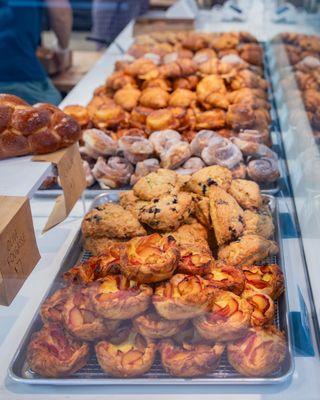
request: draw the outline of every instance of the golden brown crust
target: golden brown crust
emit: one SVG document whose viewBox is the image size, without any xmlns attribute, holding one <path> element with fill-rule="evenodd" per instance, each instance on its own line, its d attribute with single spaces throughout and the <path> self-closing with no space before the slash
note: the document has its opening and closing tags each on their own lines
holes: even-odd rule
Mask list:
<svg viewBox="0 0 320 400">
<path fill-rule="evenodd" d="M 209 285 L 221 290 L 230 291 L 240 296 L 244 289 L 245 277 L 242 271 L 238 268 L 220 262 L 216 262 L 205 277 L 209 281 Z"/>
<path fill-rule="evenodd" d="M 152 283 L 162 281 L 171 278 L 176 269 L 177 268 L 180 256 L 180 252 L 175 242 L 174 238 L 170 236 L 166 237 L 162 237 L 161 235 L 155 233 L 150 235 L 131 239 L 122 249 L 120 259 L 120 264 L 121 272 L 129 279 L 131 279 L 141 283 Z"/>
<path fill-rule="evenodd" d="M 180 345 L 168 339 L 160 342 L 160 352 L 162 364 L 166 371 L 171 375 L 181 377 L 195 377 L 205 375 L 215 370 L 219 364 L 220 358 L 224 350 L 224 346 L 220 344 L 211 345 L 207 344 L 194 344 L 184 343 Z"/>
<path fill-rule="evenodd" d="M 254 265 L 243 266 L 242 269 L 245 276 L 245 286 L 243 295 L 246 296 L 249 291 L 249 293 L 253 291 L 257 293 L 263 293 L 269 295 L 272 299 L 276 299 L 283 293 L 284 289 L 284 279 L 283 274 L 281 270 L 277 264 L 269 264 L 260 266 Z"/>
<path fill-rule="evenodd" d="M 123 241 L 107 238 L 109 237 L 86 237 L 84 238 L 83 247 L 84 249 L 89 252 L 94 256 L 99 256 L 99 255 L 107 253 L 110 249 L 117 249 L 122 246 Z"/>
<path fill-rule="evenodd" d="M 276 243 L 272 241 L 257 235 L 244 235 L 238 240 L 227 245 L 221 247 L 218 252 L 218 258 L 228 264 L 240 267 L 244 265 L 251 265 L 258 262 L 262 261 L 269 256 L 278 254 L 279 249 Z"/>
<path fill-rule="evenodd" d="M 202 196 L 198 195 L 200 196 L 195 197 L 195 215 L 199 222 L 206 227 L 210 229 L 212 228 L 210 213 L 210 202 L 208 197 Z"/>
<path fill-rule="evenodd" d="M 194 210 L 193 196 L 189 193 L 183 192 L 166 195 L 149 202 L 139 210 L 138 218 L 140 222 L 147 225 L 154 230 L 162 232 L 169 232 L 178 228 L 190 217 Z"/>
<path fill-rule="evenodd" d="M 269 213 L 262 210 L 258 210 L 258 212 L 254 212 L 249 210 L 245 210 L 244 215 L 244 235 L 248 235 L 252 234 L 261 236 L 267 239 L 271 238 L 274 233 L 274 226 L 272 218 Z"/>
<path fill-rule="evenodd" d="M 152 301 L 158 313 L 165 318 L 170 319 L 183 319 L 192 318 L 206 311 L 213 295 L 213 290 L 206 287 L 207 283 L 200 276 L 192 275 L 175 274 L 171 279 L 156 286 L 154 295 Z"/>
<path fill-rule="evenodd" d="M 63 322 L 65 327 L 71 334 L 79 339 L 86 341 L 93 341 L 108 336 L 115 331 L 121 321 L 103 319 L 96 314 L 92 307 L 87 289 L 81 289 L 74 292 L 72 296 L 71 295 L 63 307 L 62 314 Z"/>
<path fill-rule="evenodd" d="M 125 276 L 117 275 L 110 275 L 93 283 L 90 287 L 90 298 L 96 313 L 100 315 L 104 318 L 115 319 L 127 319 L 131 318 L 147 309 L 151 300 L 152 292 L 153 294 L 152 288 L 144 284 L 140 285 L 135 282 L 128 280 Z"/>
<path fill-rule="evenodd" d="M 130 238 L 134 236 L 140 236 L 146 234 L 145 230 L 139 222 L 133 215 L 118 204 L 107 203 L 93 209 L 87 213 L 82 223 L 82 232 L 85 237 L 105 237 L 121 239 Z"/>
<path fill-rule="evenodd" d="M 208 340 L 223 341 L 235 340 L 245 335 L 250 325 L 251 316 L 253 309 L 251 305 L 244 299 L 231 292 L 219 290 L 216 290 L 213 302 L 210 305 L 210 312 L 195 318 L 193 322 L 199 334 L 204 338 Z"/>
<path fill-rule="evenodd" d="M 234 343 L 228 345 L 227 350 L 228 360 L 233 367 L 240 373 L 246 376 L 253 376 L 260 377 L 267 376 L 278 369 L 285 359 L 287 350 L 284 334 L 273 326 L 265 328 L 251 328 L 246 337 Z"/>
<path fill-rule="evenodd" d="M 236 239 L 242 234 L 244 228 L 243 225 L 243 219 L 244 215 L 243 211 L 234 198 L 225 191 L 217 186 L 215 186 L 210 188 L 209 199 L 210 215 L 213 229 L 214 229 L 216 239 L 219 246 Z"/>
<path fill-rule="evenodd" d="M 227 191 L 230 187 L 232 179 L 232 174 L 227 168 L 215 165 L 208 167 L 204 168 L 197 172 L 192 175 L 191 179 L 188 183 L 187 186 L 189 190 L 199 195 L 208 196 L 210 192 L 210 188 L 213 186 L 218 186 Z"/>
<path fill-rule="evenodd" d="M 120 334 L 112 338 L 108 341 L 104 340 L 97 343 L 95 347 L 96 354 L 100 367 L 108 374 L 115 377 L 130 378 L 142 375 L 150 369 L 154 361 L 156 350 L 156 344 L 150 339 L 145 337 L 134 331 L 129 331 L 124 340 L 119 341 Z"/>
<path fill-rule="evenodd" d="M 178 246 L 190 244 L 190 245 L 194 245 L 198 243 L 205 244 L 206 246 L 208 239 L 208 232 L 206 228 L 202 224 L 198 223 L 196 219 L 191 218 L 186 221 L 185 225 L 180 226 L 176 231 L 174 231 L 167 234 L 173 236 L 176 241 Z"/>
<path fill-rule="evenodd" d="M 41 330 L 33 334 L 27 350 L 27 360 L 30 367 L 33 371 L 44 377 L 63 377 L 71 374 L 79 370 L 87 363 L 89 356 L 89 345 L 75 339 L 68 333 L 63 331 L 62 327 L 58 324 L 45 324 Z"/>
<path fill-rule="evenodd" d="M 207 274 L 214 263 L 214 259 L 208 245 L 204 243 L 200 243 L 179 245 L 180 254 L 180 258 L 177 271 L 178 273 L 190 275 L 197 275 L 202 276 Z"/>
<path fill-rule="evenodd" d="M 231 185 L 229 189 L 229 193 L 236 199 L 240 206 L 244 209 L 254 210 L 260 208 L 262 204 L 262 199 L 260 191 L 258 184 L 252 181 L 241 179 L 232 179 Z"/>
<path fill-rule="evenodd" d="M 137 317 L 133 321 L 133 325 L 137 331 L 141 333 L 143 336 L 148 337 L 152 339 L 161 339 L 165 338 L 170 337 L 180 332 L 186 324 L 186 320 L 169 320 L 161 317 L 157 312 L 151 311 Z"/>
<path fill-rule="evenodd" d="M 72 286 L 67 286 L 56 291 L 49 297 L 45 300 L 41 306 L 40 314 L 43 322 L 45 323 L 56 322 L 62 322 L 62 312 L 64 305 L 70 296 L 72 296 L 73 289 Z"/>
<path fill-rule="evenodd" d="M 253 292 L 247 291 L 242 294 L 253 308 L 253 312 L 251 316 L 251 324 L 254 326 L 262 326 L 266 325 L 271 324 L 274 318 L 275 313 L 275 309 L 274 302 L 271 297 L 264 293 L 252 291 Z"/>
</svg>

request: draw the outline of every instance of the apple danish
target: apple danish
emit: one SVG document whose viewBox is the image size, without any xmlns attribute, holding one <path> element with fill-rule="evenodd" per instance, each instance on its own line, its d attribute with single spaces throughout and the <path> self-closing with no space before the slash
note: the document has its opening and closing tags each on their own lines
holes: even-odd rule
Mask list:
<svg viewBox="0 0 320 400">
<path fill-rule="evenodd" d="M 270 324 L 274 320 L 275 309 L 274 302 L 270 296 L 264 293 L 259 292 L 255 292 L 245 291 L 244 296 L 248 302 L 253 308 L 253 312 L 251 316 L 251 324 L 254 326 L 262 326 Z"/>
<path fill-rule="evenodd" d="M 244 274 L 241 269 L 237 268 L 238 267 L 228 265 L 220 262 L 217 262 L 211 267 L 209 271 L 204 277 L 205 279 L 209 281 L 209 285 L 221 290 L 228 291 L 232 292 L 239 296 L 240 296 L 244 289 L 245 283 L 245 278 Z"/>
</svg>

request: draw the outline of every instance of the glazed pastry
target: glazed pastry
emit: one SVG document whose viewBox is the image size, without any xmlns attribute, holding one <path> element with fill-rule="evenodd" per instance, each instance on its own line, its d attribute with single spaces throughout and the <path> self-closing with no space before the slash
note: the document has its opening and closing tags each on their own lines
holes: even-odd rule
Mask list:
<svg viewBox="0 0 320 400">
<path fill-rule="evenodd" d="M 126 122 L 126 114 L 124 110 L 119 106 L 115 104 L 111 100 L 106 103 L 103 101 L 99 104 L 89 104 L 88 107 L 89 114 L 95 127 L 103 130 L 106 129 L 115 129 L 120 126 Z"/>
<path fill-rule="evenodd" d="M 191 275 L 175 274 L 169 281 L 163 282 L 157 285 L 152 299 L 154 306 L 159 314 L 166 319 L 178 320 L 192 318 L 202 314 L 207 310 L 212 299 L 213 293 L 212 289 L 207 288 L 207 282 L 199 276 L 195 275 Z"/>
<path fill-rule="evenodd" d="M 239 296 L 240 296 L 244 289 L 245 277 L 243 273 L 238 267 L 232 266 L 220 262 L 216 262 L 211 268 L 209 272 L 205 275 L 205 279 L 209 280 L 209 285 L 219 289 L 232 292 Z"/>
<path fill-rule="evenodd" d="M 229 344 L 227 348 L 228 360 L 235 370 L 245 376 L 262 377 L 267 376 L 278 369 L 284 361 L 287 353 L 287 348 L 284 334 L 273 326 L 265 328 L 251 328 L 245 337 L 233 343 Z"/>
<path fill-rule="evenodd" d="M 233 180 L 241 179 L 245 179 L 246 178 L 246 174 L 247 170 L 246 171 L 246 166 L 245 164 L 241 162 L 231 169 L 232 176 Z"/>
<path fill-rule="evenodd" d="M 117 143 L 109 136 L 104 132 L 100 130 L 96 129 L 88 129 L 83 131 L 82 138 L 84 142 L 84 145 L 86 149 L 86 154 L 96 159 L 100 156 L 108 156 L 115 155 L 117 151 Z"/>
<path fill-rule="evenodd" d="M 131 63 L 125 66 L 124 72 L 128 75 L 142 79 L 148 76 L 152 75 L 153 72 L 157 70 L 157 66 L 156 65 L 152 60 L 144 58 L 140 58 L 136 60 L 135 60 Z"/>
<path fill-rule="evenodd" d="M 160 167 L 159 161 L 157 159 L 153 158 L 148 158 L 148 159 L 138 162 L 136 165 L 135 173 L 131 176 L 130 181 L 131 186 L 135 184 L 139 181 L 138 180 L 152 172 L 156 172 Z"/>
<path fill-rule="evenodd" d="M 153 111 L 153 109 L 147 107 L 137 106 L 132 110 L 130 114 L 129 121 L 130 126 L 131 126 L 135 128 L 144 129 L 146 125 L 146 121 L 149 114 L 150 115 Z"/>
<path fill-rule="evenodd" d="M 234 198 L 225 191 L 217 186 L 213 186 L 210 190 L 209 197 L 209 201 L 210 215 L 217 243 L 219 246 L 236 239 L 242 234 L 244 228 L 243 223 L 244 214 L 243 211 Z"/>
<path fill-rule="evenodd" d="M 92 173 L 89 163 L 87 161 L 83 160 L 82 163 L 85 174 L 85 176 L 87 188 L 91 186 L 95 183 L 95 179 Z"/>
<path fill-rule="evenodd" d="M 212 129 L 220 129 L 225 127 L 226 123 L 226 113 L 225 111 L 221 109 L 216 108 L 209 111 L 197 111 L 195 115 L 196 119 L 196 129 L 198 130 L 207 129 L 211 130 Z"/>
<path fill-rule="evenodd" d="M 197 85 L 199 81 L 199 79 L 197 75 L 189 75 L 191 76 L 177 78 L 173 80 L 173 89 L 175 90 L 179 88 L 183 89 L 194 90 L 195 90 Z"/>
<path fill-rule="evenodd" d="M 151 88 L 159 88 L 168 92 L 172 91 L 171 90 L 171 84 L 169 80 L 159 77 L 156 78 L 144 81 L 142 85 L 142 89 Z"/>
<path fill-rule="evenodd" d="M 230 169 L 234 168 L 237 165 L 243 160 L 242 154 L 239 148 L 228 139 L 223 139 L 218 141 L 214 138 L 209 140 L 207 147 L 204 148 L 201 154 L 201 157 L 207 165 L 212 165 L 216 164 Z"/>
<path fill-rule="evenodd" d="M 233 104 L 229 106 L 226 115 L 226 121 L 229 126 L 233 129 L 237 130 L 249 128 L 253 127 L 256 121 L 255 113 L 252 107 L 245 103 L 236 103 L 238 104 Z"/>
<path fill-rule="evenodd" d="M 148 88 L 144 90 L 143 90 L 141 94 L 139 102 L 141 106 L 155 109 L 166 108 L 169 102 L 170 96 L 167 91 L 164 90 L 159 88 Z"/>
<path fill-rule="evenodd" d="M 254 210 L 260 208 L 262 205 L 262 199 L 259 187 L 255 182 L 250 181 L 242 179 L 232 179 L 231 185 L 229 189 L 229 193 L 236 199 L 239 204 L 243 209 Z"/>
<path fill-rule="evenodd" d="M 242 140 L 260 143 L 263 144 L 269 144 L 270 140 L 270 136 L 268 130 L 262 131 L 250 129 L 246 129 L 244 130 L 239 132 L 238 137 Z"/>
<path fill-rule="evenodd" d="M 129 319 L 145 311 L 149 306 L 152 294 L 153 293 L 152 288 L 144 284 L 140 285 L 135 282 L 131 281 L 124 276 L 120 275 L 109 275 L 92 283 L 89 289 L 91 302 L 94 308 L 95 312 L 103 318 L 121 320 Z"/>
<path fill-rule="evenodd" d="M 184 378 L 202 376 L 213 372 L 217 367 L 225 347 L 221 344 L 198 343 L 194 344 L 185 342 L 180 345 L 169 339 L 160 341 L 160 352 L 162 365 L 167 372 L 171 375 Z"/>
<path fill-rule="evenodd" d="M 63 108 L 63 112 L 71 117 L 77 121 L 81 128 L 86 127 L 90 123 L 90 119 L 89 114 L 87 108 L 79 105 L 69 105 Z"/>
<path fill-rule="evenodd" d="M 141 94 L 140 90 L 130 85 L 127 85 L 116 91 L 116 92 L 113 97 L 116 104 L 120 106 L 125 110 L 127 111 L 131 111 L 132 109 L 138 105 L 139 97 L 140 99 Z"/>
<path fill-rule="evenodd" d="M 236 90 L 247 87 L 248 88 L 254 88 L 252 89 L 259 88 L 265 90 L 268 88 L 268 84 L 266 80 L 262 78 L 258 75 L 248 69 L 243 69 L 245 70 L 238 71 L 237 75 L 232 79 L 230 85 L 232 90 Z"/>
<path fill-rule="evenodd" d="M 180 244 L 178 248 L 179 248 L 180 252 L 180 258 L 177 271 L 178 273 L 190 275 L 197 275 L 202 276 L 207 274 L 212 266 L 214 262 L 209 246 L 207 244 L 198 242 L 194 244 L 189 243 L 187 244 Z"/>
<path fill-rule="evenodd" d="M 137 164 L 139 162 L 143 161 L 152 156 L 153 152 L 153 146 L 151 142 L 146 139 L 140 136 L 124 136 L 118 140 L 119 149 L 123 151 L 123 154 L 126 159 L 133 164 Z"/>
<path fill-rule="evenodd" d="M 170 170 L 160 169 L 155 172 L 153 172 L 140 179 L 133 187 L 134 194 L 138 197 L 143 200 L 149 201 L 153 199 L 156 199 L 168 194 L 176 194 L 180 189 L 183 185 L 184 181 L 180 179 L 179 175 L 175 172 Z"/>
<path fill-rule="evenodd" d="M 194 60 L 197 64 L 201 64 L 207 61 L 212 58 L 217 58 L 217 54 L 213 49 L 207 48 L 205 49 L 203 49 L 196 51 L 193 57 L 193 62 Z"/>
<path fill-rule="evenodd" d="M 125 158 L 119 157 L 110 157 L 106 163 L 105 159 L 103 157 L 99 157 L 92 171 L 93 175 L 99 183 L 100 187 L 104 189 L 115 188 L 123 186 L 128 183 L 133 172 L 133 167 Z"/>
<path fill-rule="evenodd" d="M 118 140 L 124 137 L 124 136 L 137 137 L 146 138 L 147 136 L 147 135 L 142 129 L 136 128 L 128 128 L 124 129 L 119 129 L 116 133 L 114 132 L 111 133 L 111 136 L 116 138 Z"/>
<path fill-rule="evenodd" d="M 63 278 L 66 282 L 78 285 L 87 284 L 97 280 L 111 274 L 118 274 L 120 271 L 120 249 L 123 244 L 120 242 L 113 244 L 113 242 L 109 246 L 105 248 L 104 253 L 98 256 L 92 256 L 87 260 L 82 263 L 78 264 L 63 274 Z"/>
<path fill-rule="evenodd" d="M 227 168 L 215 165 L 215 166 L 206 167 L 197 172 L 193 174 L 191 179 L 187 185 L 189 190 L 197 194 L 205 196 L 205 195 L 209 195 L 211 186 L 218 186 L 225 190 L 229 189 L 231 184 L 232 178 L 231 172 Z"/>
<path fill-rule="evenodd" d="M 108 252 L 110 248 L 118 249 L 119 245 L 120 247 L 122 243 L 122 240 L 112 239 L 108 237 L 97 237 L 93 236 L 91 237 L 87 236 L 89 237 L 84 237 L 83 247 L 86 251 L 90 252 L 92 256 L 98 256 L 102 254 L 104 254 Z"/>
<path fill-rule="evenodd" d="M 139 221 L 153 229 L 162 232 L 169 232 L 175 230 L 187 220 L 193 212 L 194 208 L 193 198 L 190 193 L 182 192 L 181 193 L 164 195 L 160 198 L 155 198 L 140 209 L 138 216 Z"/>
<path fill-rule="evenodd" d="M 157 110 L 150 113 L 146 118 L 146 127 L 149 132 L 164 130 L 170 129 L 171 130 L 177 129 L 179 126 L 179 121 L 176 120 L 174 115 L 172 111 L 169 109 L 160 109 L 162 110 Z"/>
<path fill-rule="evenodd" d="M 277 264 L 271 264 L 259 266 L 253 265 L 243 266 L 242 269 L 245 276 L 245 286 L 243 294 L 245 297 L 249 293 L 253 292 L 267 294 L 273 299 L 277 299 L 284 291 L 284 279 L 283 274 L 281 270 Z"/>
<path fill-rule="evenodd" d="M 156 233 L 147 236 L 132 238 L 122 249 L 120 259 L 120 264 L 121 272 L 129 279 L 131 279 L 140 283 L 152 283 L 162 281 L 171 278 L 178 266 L 180 255 L 179 249 L 175 242 L 175 239 L 171 236 L 163 237 Z"/>
<path fill-rule="evenodd" d="M 207 313 L 198 317 L 193 320 L 193 323 L 199 334 L 204 338 L 208 340 L 223 341 L 221 342 L 235 340 L 244 336 L 250 326 L 251 316 L 254 308 L 244 299 L 231 292 L 216 289 L 215 292 L 214 298 Z"/>
<path fill-rule="evenodd" d="M 52 323 L 43 326 L 41 330 L 34 333 L 28 346 L 27 353 L 27 361 L 30 368 L 36 373 L 44 377 L 49 377 L 53 378 L 64 377 L 70 375 L 84 367 L 89 358 L 89 345 L 74 338 L 62 329 L 61 325 Z"/>
<path fill-rule="evenodd" d="M 118 204 L 109 203 L 98 206 L 87 213 L 82 223 L 82 232 L 85 237 L 104 237 L 122 239 L 127 239 L 136 236 L 141 236 L 146 234 L 146 232 L 139 222 L 133 215 Z"/>
<path fill-rule="evenodd" d="M 278 159 L 277 154 L 268 147 L 266 145 L 258 143 L 257 142 L 244 140 L 236 137 L 234 137 L 230 140 L 239 147 L 242 152 L 244 156 L 250 156 L 255 158 L 259 158 L 263 157 L 266 158 L 270 158 L 276 160 Z"/>
<path fill-rule="evenodd" d="M 261 159 L 251 160 L 247 166 L 247 170 L 248 176 L 252 179 L 257 182 L 266 182 L 271 183 L 277 180 L 280 176 L 279 168 L 277 161 L 271 158 L 259 158 Z"/>
<path fill-rule="evenodd" d="M 136 330 L 142 335 L 151 339 L 162 339 L 170 337 L 178 333 L 183 329 L 186 324 L 186 320 L 170 320 L 163 318 L 157 313 L 155 311 L 151 311 L 136 317 L 133 321 L 133 325 Z"/>
<path fill-rule="evenodd" d="M 116 330 L 120 322 L 116 320 L 107 320 L 100 317 L 96 314 L 92 308 L 87 289 L 81 289 L 74 292 L 65 303 L 62 312 L 63 323 L 66 329 L 74 336 L 79 339 L 86 341 L 93 341 L 110 335 Z"/>
<path fill-rule="evenodd" d="M 254 326 L 262 326 L 271 324 L 274 318 L 275 310 L 274 302 L 271 297 L 264 293 L 251 292 L 251 294 L 248 290 L 245 294 L 245 297 L 248 302 L 253 308 L 253 312 L 251 316 L 251 324 Z"/>
<path fill-rule="evenodd" d="M 196 156 L 200 157 L 203 150 L 208 144 L 211 138 L 215 137 L 216 138 L 217 136 L 216 132 L 209 130 L 202 130 L 197 133 L 195 137 L 190 144 L 192 152 L 192 154 L 196 155 Z"/>
<path fill-rule="evenodd" d="M 181 136 L 177 131 L 168 129 L 170 130 L 155 131 L 149 136 L 149 140 L 153 145 L 155 152 L 159 155 L 170 148 L 172 145 L 177 143 L 181 141 Z"/>
<path fill-rule="evenodd" d="M 251 64 L 259 66 L 263 66 L 263 51 L 260 45 L 255 43 L 246 43 L 248 44 L 243 44 L 239 46 L 238 47 L 239 54 L 241 58 Z"/>
<path fill-rule="evenodd" d="M 179 168 L 175 170 L 177 172 L 175 173 L 186 175 L 191 175 L 205 167 L 205 165 L 201 158 L 197 157 L 191 157 Z"/>
<path fill-rule="evenodd" d="M 160 154 L 161 164 L 162 168 L 175 169 L 178 167 L 190 158 L 192 154 L 190 146 L 187 142 L 180 141 L 171 145 L 169 149 L 164 151 Z"/>
<path fill-rule="evenodd" d="M 259 210 L 256 212 L 249 210 L 245 210 L 244 215 L 244 235 L 258 235 L 268 239 L 272 237 L 274 232 L 274 225 L 270 213 L 263 210 Z"/>
<path fill-rule="evenodd" d="M 117 332 L 111 339 L 98 342 L 95 346 L 95 351 L 99 365 L 108 375 L 121 378 L 130 378 L 142 375 L 150 369 L 154 361 L 156 350 L 156 345 L 152 340 L 143 336 L 135 331 L 122 328 L 123 331 L 128 330 L 124 334 Z"/>
<path fill-rule="evenodd" d="M 41 306 L 40 314 L 41 318 L 44 323 L 57 322 L 62 322 L 62 310 L 64 305 L 68 299 L 72 294 L 72 288 L 69 286 L 57 290 L 49 297 L 45 300 Z"/>
<path fill-rule="evenodd" d="M 223 261 L 230 265 L 236 266 L 251 265 L 255 263 L 263 260 L 269 256 L 276 255 L 279 250 L 277 245 L 274 241 L 268 240 L 260 236 L 256 235 L 244 235 L 238 240 L 220 248 L 218 252 L 218 258 Z"/>
<path fill-rule="evenodd" d="M 130 86 L 134 87 L 135 85 L 135 80 L 133 77 L 129 75 L 124 73 L 124 71 L 115 71 L 108 77 L 106 83 L 106 87 L 116 91 L 126 86 L 132 85 Z"/>
<path fill-rule="evenodd" d="M 197 97 L 199 101 L 208 110 L 216 107 L 224 109 L 227 109 L 229 104 L 226 96 L 225 95 L 227 91 L 223 79 L 216 75 L 208 75 L 199 82 L 196 89 Z"/>
<path fill-rule="evenodd" d="M 175 90 L 174 90 L 170 97 L 168 105 L 174 107 L 180 107 L 187 108 L 191 106 L 196 100 L 196 94 L 193 92 L 189 90 L 185 89 L 177 89 Z"/>
</svg>

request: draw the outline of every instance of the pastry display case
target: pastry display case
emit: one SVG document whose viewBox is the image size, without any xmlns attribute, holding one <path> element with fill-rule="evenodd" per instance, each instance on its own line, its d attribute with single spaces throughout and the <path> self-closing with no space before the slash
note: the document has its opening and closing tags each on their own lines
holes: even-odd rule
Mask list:
<svg viewBox="0 0 320 400">
<path fill-rule="evenodd" d="M 236 397 L 249 399 L 319 399 L 320 302 L 317 254 L 320 232 L 320 177 L 319 173 L 320 113 L 320 32 L 317 23 L 317 4 L 249 1 L 207 3 L 200 10 L 194 0 L 179 0 L 166 12 L 146 15 L 138 21 L 132 20 L 107 49 L 93 68 L 63 100 L 58 109 L 48 104 L 29 105 L 19 98 L 0 94 L 0 160 L 1 181 L 7 185 L 0 195 L 11 195 L 6 171 L 24 155 L 32 156 L 72 147 L 80 150 L 79 169 L 86 174 L 86 189 L 66 220 L 44 233 L 43 229 L 57 196 L 62 194 L 57 164 L 33 179 L 26 193 L 30 200 L 36 236 L 41 258 L 9 307 L 0 307 L 0 398 L 6 400 L 100 398 L 207 398 L 232 400 Z"/>
</svg>

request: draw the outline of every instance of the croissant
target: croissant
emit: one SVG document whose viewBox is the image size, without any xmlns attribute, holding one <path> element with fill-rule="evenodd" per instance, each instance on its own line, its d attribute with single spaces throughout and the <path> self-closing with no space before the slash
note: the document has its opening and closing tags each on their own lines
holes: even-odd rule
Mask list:
<svg viewBox="0 0 320 400">
<path fill-rule="evenodd" d="M 201 64 L 207 61 L 212 58 L 217 58 L 217 54 L 215 51 L 215 50 L 209 48 L 206 48 L 198 50 L 195 54 L 194 53 L 193 59 L 197 64 Z"/>
<path fill-rule="evenodd" d="M 142 106 L 155 109 L 165 108 L 168 104 L 170 97 L 170 96 L 167 91 L 164 90 L 160 88 L 152 87 L 146 89 L 142 91 L 139 102 L 141 106 Z"/>
<path fill-rule="evenodd" d="M 174 90 L 179 88 L 183 89 L 194 90 L 199 81 L 199 79 L 197 75 L 189 75 L 191 76 L 177 78 L 173 80 L 173 88 Z"/>
<path fill-rule="evenodd" d="M 259 66 L 263 66 L 263 51 L 260 45 L 256 43 L 249 43 L 247 44 L 243 44 L 239 46 L 238 45 L 238 49 L 240 57 L 249 63 L 252 64 Z"/>
<path fill-rule="evenodd" d="M 238 72 L 235 77 L 231 79 L 230 85 L 232 90 L 235 90 L 247 87 L 248 88 L 259 88 L 265 90 L 268 88 L 268 84 L 266 80 L 262 78 L 258 75 L 251 71 L 247 69 Z"/>
<path fill-rule="evenodd" d="M 226 115 L 226 121 L 228 125 L 237 130 L 249 128 L 253 127 L 256 121 L 255 113 L 252 107 L 245 103 L 238 103 L 229 106 Z"/>
<path fill-rule="evenodd" d="M 93 175 L 99 183 L 102 188 L 115 188 L 120 187 L 128 183 L 133 172 L 133 167 L 126 159 L 119 157 L 110 157 L 106 163 L 105 159 L 103 157 L 99 157 L 92 171 Z"/>
<path fill-rule="evenodd" d="M 135 85 L 135 79 L 131 76 L 126 74 L 122 71 L 114 71 L 108 78 L 106 82 L 106 87 L 114 90 L 118 90 L 128 85 L 136 86 Z"/>
<path fill-rule="evenodd" d="M 226 95 L 225 97 L 226 92 L 226 88 L 222 79 L 215 75 L 209 75 L 201 80 L 198 84 L 196 91 L 198 99 L 206 109 L 211 109 L 214 107 L 222 108 L 223 109 L 227 109 L 229 104 Z"/>
<path fill-rule="evenodd" d="M 196 100 L 196 94 L 193 92 L 189 90 L 185 89 L 177 89 L 171 94 L 169 102 L 169 106 L 176 107 L 180 107 L 187 108 L 191 106 Z"/>
<path fill-rule="evenodd" d="M 80 139 L 81 132 L 79 124 L 72 118 L 53 105 L 45 104 L 37 104 L 33 107 L 18 97 L 12 95 L 0 94 L 0 159 L 31 154 L 42 154 L 49 153 L 68 146 L 74 143 Z"/>
</svg>

